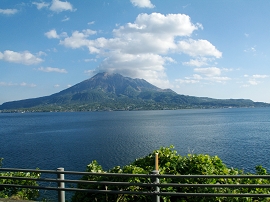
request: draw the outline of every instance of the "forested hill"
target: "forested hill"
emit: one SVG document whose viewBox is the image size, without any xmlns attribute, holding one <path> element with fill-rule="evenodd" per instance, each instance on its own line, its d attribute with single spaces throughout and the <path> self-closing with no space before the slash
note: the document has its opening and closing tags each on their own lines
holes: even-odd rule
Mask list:
<svg viewBox="0 0 270 202">
<path fill-rule="evenodd" d="M 166 109 L 206 108 L 239 107 L 269 107 L 270 104 L 259 102 L 253 102 L 252 100 L 244 99 L 215 99 L 204 97 L 199 97 L 183 95 L 178 94 L 169 89 L 161 89 L 153 85 L 142 79 L 134 79 L 117 74 L 99 73 L 94 76 L 71 87 L 52 95 L 36 98 L 7 102 L 0 105 L 1 112 L 16 111 L 91 111 L 114 110 L 143 110 Z"/>
</svg>

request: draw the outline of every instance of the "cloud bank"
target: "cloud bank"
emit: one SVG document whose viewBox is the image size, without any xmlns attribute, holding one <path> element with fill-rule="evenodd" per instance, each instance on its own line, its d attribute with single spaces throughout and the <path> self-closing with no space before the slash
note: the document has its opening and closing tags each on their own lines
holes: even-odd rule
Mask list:
<svg viewBox="0 0 270 202">
<path fill-rule="evenodd" d="M 217 48 L 208 41 L 203 39 L 192 39 L 193 32 L 197 30 L 204 29 L 200 23 L 192 24 L 190 17 L 184 14 L 169 14 L 165 15 L 158 13 L 147 14 L 143 13 L 138 15 L 133 23 L 127 23 L 112 30 L 113 38 L 96 37 L 98 32 L 90 29 L 81 30 L 83 31 L 76 30 L 68 37 L 66 32 L 58 34 L 54 29 L 44 34 L 49 38 L 60 39 L 60 44 L 68 48 L 76 49 L 81 48 L 87 48 L 90 54 L 94 54 L 105 59 L 96 69 L 91 71 L 93 73 L 104 71 L 114 73 L 119 73 L 130 77 L 143 78 L 156 85 L 169 87 L 169 83 L 165 71 L 166 64 L 177 61 L 167 55 L 172 54 L 184 54 L 194 58 L 188 64 L 199 67 L 216 58 L 221 58 L 222 54 Z"/>
</svg>

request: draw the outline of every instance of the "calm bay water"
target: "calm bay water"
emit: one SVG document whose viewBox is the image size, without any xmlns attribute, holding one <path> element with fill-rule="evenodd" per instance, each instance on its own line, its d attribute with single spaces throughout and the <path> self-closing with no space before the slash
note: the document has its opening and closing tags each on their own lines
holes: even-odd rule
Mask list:
<svg viewBox="0 0 270 202">
<path fill-rule="evenodd" d="M 255 166 L 260 164 L 270 169 L 270 108 L 241 108 L 237 109 L 201 109 L 166 111 L 138 111 L 98 112 L 42 113 L 8 114 L 0 114 L 0 158 L 4 157 L 3 167 L 54 169 L 62 166 L 66 170 L 83 171 L 92 160 L 96 160 L 106 169 L 119 165 L 124 165 L 132 162 L 136 158 L 147 155 L 154 150 L 164 146 L 174 145 L 179 154 L 184 155 L 188 153 L 204 153 L 212 155 L 217 155 L 229 166 L 243 169 L 247 171 L 253 171 Z"/>
</svg>

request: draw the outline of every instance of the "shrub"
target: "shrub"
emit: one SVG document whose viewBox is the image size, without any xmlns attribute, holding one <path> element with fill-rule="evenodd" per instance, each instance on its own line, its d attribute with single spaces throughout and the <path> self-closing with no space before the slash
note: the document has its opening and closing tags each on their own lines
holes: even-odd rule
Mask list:
<svg viewBox="0 0 270 202">
<path fill-rule="evenodd" d="M 21 199 L 30 200 L 35 199 L 38 197 L 39 193 L 40 192 L 36 189 L 20 188 L 12 187 L 0 187 L 0 198 L 4 198 Z M 21 185 L 36 186 L 38 185 L 36 181 L 30 180 L 24 180 L 8 179 L 4 179 L 0 178 L 0 184 L 16 184 Z M 4 176 L 23 177 L 34 178 L 38 178 L 40 177 L 40 173 L 32 172 L 34 173 L 26 172 L 28 173 L 22 172 L 0 172 L 0 176 Z M 0 167 L 2 166 L 2 162 L 3 158 L 0 158 Z"/>
<path fill-rule="evenodd" d="M 155 151 L 144 157 L 137 159 L 132 163 L 123 167 L 117 166 L 108 171 L 104 171 L 97 161 L 93 161 L 88 165 L 86 170 L 87 172 L 110 173 L 121 173 L 144 174 L 148 174 L 154 170 L 154 161 L 155 153 L 159 153 L 159 168 L 160 174 L 187 175 L 248 175 L 251 173 L 245 173 L 241 170 L 230 168 L 227 167 L 218 156 L 212 156 L 201 154 L 189 154 L 186 156 L 179 155 L 172 145 L 171 147 L 162 147 L 158 150 Z M 218 179 L 204 178 L 170 179 L 160 178 L 160 183 L 173 183 L 206 184 L 269 184 L 269 179 L 229 178 L 231 179 L 223 178 Z M 123 202 L 130 201 L 138 202 L 147 201 L 152 201 L 150 196 L 132 195 L 126 195 L 120 194 L 116 195 L 108 194 L 93 194 L 78 192 L 76 192 L 72 198 L 72 201 L 80 202 L 93 201 L 119 201 Z M 175 188 L 169 187 L 165 187 L 160 190 L 166 192 L 201 193 L 255 193 L 259 194 L 264 193 L 269 193 L 268 189 L 264 188 L 218 188 L 200 187 L 202 188 L 184 187 Z M 236 197 L 232 198 L 220 197 L 200 197 L 188 196 L 184 197 L 162 196 L 160 200 L 165 202 L 204 201 L 267 201 L 267 198 L 242 198 Z M 150 183 L 150 178 L 141 178 L 137 177 L 127 178 L 86 175 L 82 177 L 83 180 L 100 181 L 117 181 Z M 117 190 L 128 191 L 150 191 L 151 188 L 145 187 L 129 186 L 131 187 L 116 186 L 92 185 L 78 184 L 78 188 L 87 189 Z M 261 166 L 256 166 L 256 175 L 267 175 L 267 170 Z"/>
</svg>

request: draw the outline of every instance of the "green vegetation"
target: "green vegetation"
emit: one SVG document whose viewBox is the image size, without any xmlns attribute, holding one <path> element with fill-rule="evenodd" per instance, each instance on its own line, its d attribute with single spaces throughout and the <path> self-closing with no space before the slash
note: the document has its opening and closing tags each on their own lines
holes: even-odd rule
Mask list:
<svg viewBox="0 0 270 202">
<path fill-rule="evenodd" d="M 144 157 L 137 159 L 132 163 L 123 167 L 117 166 L 108 171 L 104 171 L 97 161 L 92 161 L 87 167 L 87 172 L 110 173 L 121 173 L 144 174 L 148 174 L 154 170 L 154 159 L 155 153 L 159 153 L 159 168 L 160 174 L 187 175 L 247 175 L 251 175 L 251 173 L 244 173 L 244 171 L 227 167 L 219 157 L 200 154 L 191 154 L 184 156 L 179 155 L 172 147 L 167 148 L 163 147 Z M 151 197 L 147 196 L 133 195 L 126 195 L 120 194 L 116 195 L 108 194 L 91 194 L 76 192 L 71 200 L 83 202 L 90 201 L 119 201 L 123 202 L 132 201 L 151 201 Z M 194 193 L 198 192 L 209 193 L 255 193 L 259 194 L 264 193 L 270 194 L 270 190 L 265 188 L 196 188 L 188 187 L 174 188 L 170 187 L 168 188 L 161 188 L 161 191 Z M 193 178 L 189 179 L 160 179 L 160 183 L 183 183 L 206 184 L 214 184 L 218 183 L 223 184 L 270 184 L 269 179 L 241 179 L 237 178 L 229 179 L 200 179 Z M 161 201 L 167 202 L 202 201 L 265 201 L 269 201 L 269 199 L 263 198 L 240 198 L 236 197 L 232 198 L 220 197 L 196 197 L 192 196 L 184 197 L 172 197 L 167 196 L 161 197 Z M 124 178 L 100 176 L 89 176 L 87 175 L 82 177 L 83 180 L 99 181 L 119 181 L 136 182 L 149 183 L 150 179 L 136 177 L 134 178 Z M 133 186 L 125 188 L 126 187 L 109 185 L 106 189 L 111 190 L 140 191 L 149 191 L 150 188 Z M 77 188 L 100 189 L 104 189 L 104 185 L 93 185 L 79 184 Z M 261 166 L 256 166 L 256 175 L 264 175 L 268 174 L 266 169 Z"/>
<path fill-rule="evenodd" d="M 188 104 L 183 104 L 160 102 L 156 102 L 152 100 L 135 100 L 137 99 L 130 100 L 127 98 L 123 98 L 116 101 L 105 101 L 89 103 L 84 102 L 80 103 L 60 104 L 52 104 L 40 105 L 33 107 L 28 108 L 6 109 L 0 110 L 0 113 L 16 113 L 49 112 L 82 112 L 93 111 L 91 112 L 98 111 L 129 111 L 152 110 L 169 110 L 192 109 L 205 109 L 228 108 L 242 108 L 265 107 L 269 107 L 270 105 L 266 104 L 258 104 L 254 102 L 254 104 L 250 105 L 240 102 L 235 104 L 232 102 L 223 101 L 217 102 L 196 103 L 192 104 L 186 103 Z"/>
<path fill-rule="evenodd" d="M 104 173 L 120 173 L 143 174 L 150 174 L 154 169 L 155 164 L 154 159 L 156 153 L 159 153 L 159 168 L 160 174 L 185 175 L 228 175 L 232 176 L 241 175 L 245 175 L 247 178 L 194 178 L 173 179 L 160 177 L 160 183 L 200 184 L 270 184 L 270 179 L 256 178 L 248 178 L 248 176 L 255 174 L 246 173 L 242 170 L 229 168 L 225 165 L 219 157 L 200 154 L 189 154 L 186 156 L 179 155 L 172 147 L 163 147 L 155 151 L 144 157 L 137 159 L 132 163 L 123 167 L 117 166 L 108 171 L 104 171 L 97 161 L 92 161 L 87 167 L 87 172 Z M 160 188 L 162 192 L 202 193 L 231 193 L 266 194 L 270 194 L 269 188 L 252 188 L 248 187 L 240 188 L 222 187 L 218 188 L 212 187 L 202 187 L 198 188 L 190 187 L 179 187 L 177 188 L 169 187 Z M 84 192 L 75 192 L 71 200 L 75 202 L 101 201 L 102 202 L 145 202 L 152 201 L 151 196 L 132 195 L 116 194 L 118 195 L 108 194 L 91 194 Z M 217 201 L 234 202 L 269 201 L 270 198 L 256 197 L 208 197 L 184 196 L 186 197 L 166 196 L 161 196 L 161 201 L 166 202 L 195 202 L 199 201 L 206 202 Z M 38 190 L 17 188 L 0 187 L 0 198 L 26 199 L 27 200 L 38 198 Z M 147 187 L 110 185 L 78 184 L 78 188 L 83 189 L 117 190 L 122 191 L 149 191 L 153 188 Z M 142 183 L 150 183 L 151 178 L 133 177 L 127 177 L 125 178 L 104 176 L 84 175 L 81 180 L 102 181 L 120 181 Z M 37 186 L 36 181 L 24 180 L 0 179 L 0 184 L 13 184 Z M 22 177 L 39 178 L 41 174 L 37 173 L 9 172 L 1 172 L 0 176 L 11 176 Z M 270 175 L 266 169 L 261 166 L 257 166 L 255 175 Z M 0 158 L 0 168 L 3 159 Z"/>
<path fill-rule="evenodd" d="M 17 188 L 1 187 L 0 188 L 0 198 L 10 198 L 15 200 L 22 199 L 27 200 L 31 200 L 36 199 L 39 195 L 39 191 L 36 189 Z M 25 180 L 5 179 L 0 179 L 0 184 L 15 184 L 32 186 L 36 186 L 38 185 L 36 181 L 30 180 Z M 22 172 L 0 172 L 0 176 L 5 176 L 20 177 L 37 178 L 41 177 L 39 173 L 32 173 L 26 172 L 28 173 Z M 0 167 L 2 166 L 2 162 L 3 158 L 0 158 Z"/>
</svg>

